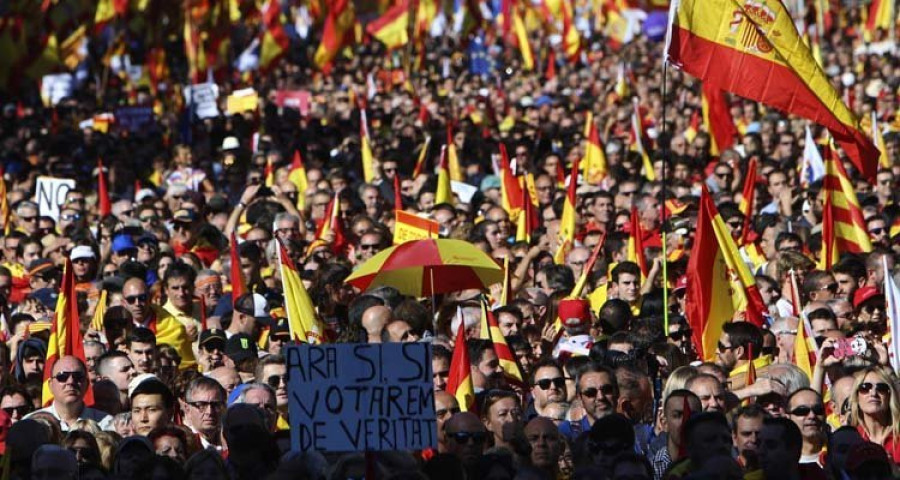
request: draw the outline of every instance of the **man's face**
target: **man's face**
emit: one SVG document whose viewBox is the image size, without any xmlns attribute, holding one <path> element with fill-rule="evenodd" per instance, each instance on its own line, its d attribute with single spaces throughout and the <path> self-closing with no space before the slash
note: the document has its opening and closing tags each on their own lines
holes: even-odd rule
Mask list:
<svg viewBox="0 0 900 480">
<path fill-rule="evenodd" d="M 140 324 L 147 320 L 150 307 L 149 298 L 146 285 L 142 282 L 128 282 L 123 289 L 124 306 L 130 312 L 135 323 Z"/>
<path fill-rule="evenodd" d="M 867 226 L 872 242 L 883 245 L 887 245 L 889 239 L 888 234 L 888 229 L 885 221 L 881 218 L 872 218 L 867 224 Z"/>
<path fill-rule="evenodd" d="M 590 253 L 586 248 L 578 248 L 569 254 L 566 264 L 571 268 L 576 279 L 580 277 L 584 269 L 585 264 L 589 261 Z"/>
<path fill-rule="evenodd" d="M 583 403 L 587 415 L 596 420 L 612 413 L 614 413 L 618 398 L 618 393 L 609 375 L 604 372 L 589 372 L 582 375 L 579 381 L 579 394 Z"/>
<path fill-rule="evenodd" d="M 532 388 L 532 393 L 536 408 L 544 408 L 549 402 L 561 402 L 566 400 L 567 396 L 567 391 L 565 383 L 565 379 L 560 369 L 552 366 L 545 366 L 538 369 L 535 375 L 535 382 Z"/>
<path fill-rule="evenodd" d="M 198 279 L 195 290 L 204 300 L 206 306 L 209 307 L 216 305 L 223 294 L 223 288 L 221 280 L 216 276 L 205 276 Z"/>
<path fill-rule="evenodd" d="M 264 366 L 262 373 L 263 378 L 257 380 L 267 384 L 275 390 L 276 398 L 276 402 L 279 407 L 285 407 L 288 403 L 289 399 L 287 389 L 287 369 L 285 365 L 281 364 L 272 364 Z"/>
<path fill-rule="evenodd" d="M 50 381 L 50 387 L 54 397 L 54 401 L 63 405 L 71 405 L 82 400 L 88 383 L 88 379 L 85 371 L 80 363 L 72 357 L 64 357 L 56 363 L 53 367 L 52 377 Z"/>
<path fill-rule="evenodd" d="M 129 357 L 133 363 L 138 373 L 155 373 L 156 369 L 156 358 L 157 350 L 154 344 L 137 342 L 132 342 L 129 351 Z"/>
<path fill-rule="evenodd" d="M 8 237 L 3 239 L 4 259 L 8 261 L 16 261 L 16 250 L 19 243 L 20 239 L 16 237 Z"/>
<path fill-rule="evenodd" d="M 30 243 L 24 247 L 22 258 L 23 262 L 21 263 L 26 267 L 41 256 L 41 248 L 39 244 L 35 243 Z"/>
<path fill-rule="evenodd" d="M 10 415 L 11 423 L 16 423 L 33 410 L 33 405 L 29 404 L 23 396 L 15 393 L 11 395 L 4 395 L 0 401 L 0 408 L 6 411 Z"/>
<path fill-rule="evenodd" d="M 132 405 L 131 410 L 133 426 L 136 434 L 144 436 L 148 435 L 153 429 L 167 425 L 170 421 L 171 417 L 171 412 L 165 407 L 163 396 L 158 394 L 148 395 L 136 395 L 132 400 Z"/>
<path fill-rule="evenodd" d="M 443 425 L 447 420 L 460 411 L 458 403 L 455 397 L 445 392 L 435 394 L 435 401 L 436 423 L 438 435 L 438 441 L 442 444 L 444 441 L 444 433 Z"/>
<path fill-rule="evenodd" d="M 691 459 L 706 458 L 721 455 L 730 455 L 732 448 L 732 436 L 727 426 L 711 422 L 705 422 L 693 429 L 689 438 L 687 447 Z"/>
<path fill-rule="evenodd" d="M 542 176 L 535 181 L 535 188 L 539 205 L 548 205 L 553 201 L 554 191 L 555 190 L 552 179 Z"/>
<path fill-rule="evenodd" d="M 290 239 L 300 239 L 300 232 L 299 223 L 290 219 L 285 219 L 277 221 L 275 232 L 276 236 L 283 241 L 286 241 Z"/>
<path fill-rule="evenodd" d="M 399 343 L 400 342 L 406 343 L 407 342 L 415 342 L 419 340 L 419 336 L 413 331 L 411 326 L 406 321 L 394 321 L 387 325 L 386 329 L 388 333 L 391 342 Z"/>
<path fill-rule="evenodd" d="M 129 358 L 121 357 L 117 357 L 110 361 L 109 368 L 106 377 L 114 383 L 120 392 L 127 392 L 129 383 L 137 374 L 137 373 L 132 362 Z"/>
<path fill-rule="evenodd" d="M 667 436 L 674 441 L 676 445 L 681 446 L 682 436 L 682 429 L 685 422 L 685 400 L 692 411 L 700 410 L 701 406 L 692 397 L 681 396 L 679 397 L 671 397 L 671 400 L 667 401 L 664 414 Z"/>
<path fill-rule="evenodd" d="M 790 419 L 799 427 L 803 437 L 809 439 L 822 438 L 825 432 L 825 412 L 823 402 L 819 396 L 813 392 L 809 391 L 801 391 L 792 397 L 788 406 L 788 414 Z"/>
<path fill-rule="evenodd" d="M 45 357 L 38 355 L 31 355 L 23 359 L 23 371 L 26 379 L 36 378 L 40 378 L 43 374 L 45 362 Z"/>
<path fill-rule="evenodd" d="M 170 278 L 166 285 L 166 295 L 178 309 L 189 312 L 192 308 L 193 294 L 193 287 L 188 278 L 182 277 Z"/>
<path fill-rule="evenodd" d="M 368 260 L 381 250 L 380 240 L 380 236 L 376 234 L 365 234 L 360 238 L 359 249 L 359 259 L 362 261 Z"/>
<path fill-rule="evenodd" d="M 531 447 L 531 457 L 532 465 L 538 468 L 553 468 L 557 463 L 562 452 L 563 446 L 559 431 L 552 421 L 544 419 L 530 421 L 524 428 L 525 437 Z"/>
<path fill-rule="evenodd" d="M 717 346 L 715 363 L 719 365 L 729 372 L 734 368 L 738 360 L 737 355 L 735 351 L 737 347 L 732 344 L 729 334 L 723 332 L 720 338 Z"/>
<path fill-rule="evenodd" d="M 248 390 L 245 396 L 244 403 L 254 405 L 260 408 L 266 415 L 270 428 L 274 426 L 277 418 L 276 402 L 270 391 L 260 388 L 255 388 Z"/>
<path fill-rule="evenodd" d="M 214 435 L 218 435 L 221 425 L 221 419 L 223 411 L 225 399 L 221 397 L 218 391 L 213 389 L 204 390 L 200 389 L 193 392 L 192 397 L 186 399 L 184 406 L 187 419 L 190 425 L 200 432 L 207 436 Z"/>
<path fill-rule="evenodd" d="M 691 391 L 700 398 L 703 411 L 715 411 L 724 412 L 725 404 L 724 389 L 718 381 L 710 378 L 701 378 L 692 384 Z"/>
<path fill-rule="evenodd" d="M 640 287 L 638 277 L 629 273 L 623 273 L 618 276 L 618 280 L 616 283 L 619 298 L 630 303 L 637 301 Z"/>
<path fill-rule="evenodd" d="M 755 417 L 740 416 L 737 420 L 736 431 L 733 440 L 740 454 L 744 456 L 746 452 L 753 452 L 754 454 L 758 451 L 760 443 L 760 433 L 762 429 L 763 421 L 763 416 Z"/>
<path fill-rule="evenodd" d="M 38 223 L 38 211 L 31 207 L 23 207 L 18 211 L 17 216 L 18 224 L 26 234 L 30 236 L 34 234 L 37 229 Z"/>
<path fill-rule="evenodd" d="M 95 372 L 97 359 L 102 355 L 103 351 L 100 345 L 91 344 L 84 347 L 85 359 L 88 369 L 89 373 L 94 374 Z"/>
<path fill-rule="evenodd" d="M 769 175 L 769 184 L 768 188 L 769 192 L 772 197 L 777 199 L 780 195 L 783 190 L 787 187 L 787 178 L 785 174 L 781 172 L 777 172 Z"/>
<path fill-rule="evenodd" d="M 476 368 L 487 378 L 495 378 L 502 374 L 502 368 L 500 367 L 499 360 L 492 348 L 484 351 L 480 360 Z"/>
<path fill-rule="evenodd" d="M 498 324 L 502 335 L 506 337 L 517 334 L 519 331 L 519 323 L 516 316 L 507 312 L 501 312 L 498 316 Z"/>
<path fill-rule="evenodd" d="M 449 367 L 450 369 L 449 361 L 443 358 L 432 359 L 433 377 L 434 387 L 435 391 L 444 391 L 446 388 L 447 382 L 449 375 Z"/>
<path fill-rule="evenodd" d="M 857 281 L 850 275 L 843 273 L 835 273 L 834 276 L 837 283 L 838 287 L 835 297 L 848 300 L 852 300 L 852 296 L 858 287 Z"/>
</svg>

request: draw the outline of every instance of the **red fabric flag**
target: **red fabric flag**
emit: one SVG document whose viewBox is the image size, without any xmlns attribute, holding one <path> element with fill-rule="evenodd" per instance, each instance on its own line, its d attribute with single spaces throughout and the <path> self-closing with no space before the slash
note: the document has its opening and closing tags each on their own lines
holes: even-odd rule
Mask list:
<svg viewBox="0 0 900 480">
<path fill-rule="evenodd" d="M 98 204 L 99 214 L 101 218 L 105 218 L 111 214 L 111 204 L 108 189 L 106 176 L 104 170 L 102 159 L 98 159 L 97 165 L 98 171 Z"/>
<path fill-rule="evenodd" d="M 233 232 L 230 237 L 230 256 L 231 264 L 230 271 L 232 294 L 232 303 L 236 302 L 239 297 L 247 293 L 247 288 L 241 267 L 240 258 L 238 254 L 236 237 Z"/>
</svg>

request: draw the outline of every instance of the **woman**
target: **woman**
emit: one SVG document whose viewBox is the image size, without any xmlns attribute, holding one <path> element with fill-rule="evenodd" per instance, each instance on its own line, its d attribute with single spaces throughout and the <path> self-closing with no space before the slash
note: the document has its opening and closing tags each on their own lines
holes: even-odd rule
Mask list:
<svg viewBox="0 0 900 480">
<path fill-rule="evenodd" d="M 63 442 L 63 446 L 74 453 L 79 466 L 88 465 L 101 466 L 101 456 L 98 444 L 93 434 L 83 430 L 73 430 L 68 433 Z"/>
<path fill-rule="evenodd" d="M 486 428 L 493 435 L 493 446 L 498 447 L 505 447 L 514 452 L 516 451 L 511 443 L 516 433 L 522 426 L 522 410 L 517 395 L 511 391 L 495 390 L 486 394 L 482 411 L 482 420 Z"/>
<path fill-rule="evenodd" d="M 895 464 L 900 464 L 900 395 L 895 384 L 887 372 L 880 367 L 874 366 L 865 369 L 856 375 L 856 380 L 850 400 L 850 425 L 856 427 L 863 439 L 881 445 Z"/>
</svg>

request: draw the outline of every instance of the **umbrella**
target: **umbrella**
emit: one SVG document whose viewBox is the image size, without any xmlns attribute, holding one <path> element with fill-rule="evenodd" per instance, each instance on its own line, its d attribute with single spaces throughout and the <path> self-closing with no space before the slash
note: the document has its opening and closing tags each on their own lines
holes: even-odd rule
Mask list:
<svg viewBox="0 0 900 480">
<path fill-rule="evenodd" d="M 492 258 L 469 242 L 449 239 L 425 239 L 403 243 L 380 252 L 363 264 L 344 281 L 364 290 L 380 286 L 390 286 L 396 288 L 403 294 L 418 297 L 422 297 L 467 289 L 486 289 L 491 285 L 503 281 L 503 269 Z"/>
</svg>

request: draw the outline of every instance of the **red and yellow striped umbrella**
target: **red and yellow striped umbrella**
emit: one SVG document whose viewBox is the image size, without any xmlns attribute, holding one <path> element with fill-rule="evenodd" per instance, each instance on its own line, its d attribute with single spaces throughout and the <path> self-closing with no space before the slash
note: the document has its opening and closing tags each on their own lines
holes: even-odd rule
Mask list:
<svg viewBox="0 0 900 480">
<path fill-rule="evenodd" d="M 503 281 L 503 268 L 488 255 L 469 242 L 449 239 L 425 239 L 403 243 L 380 252 L 361 266 L 347 278 L 345 282 L 364 290 L 380 286 L 390 286 L 396 288 L 403 294 L 418 297 L 422 297 L 468 289 L 486 289 L 491 285 Z"/>
</svg>

